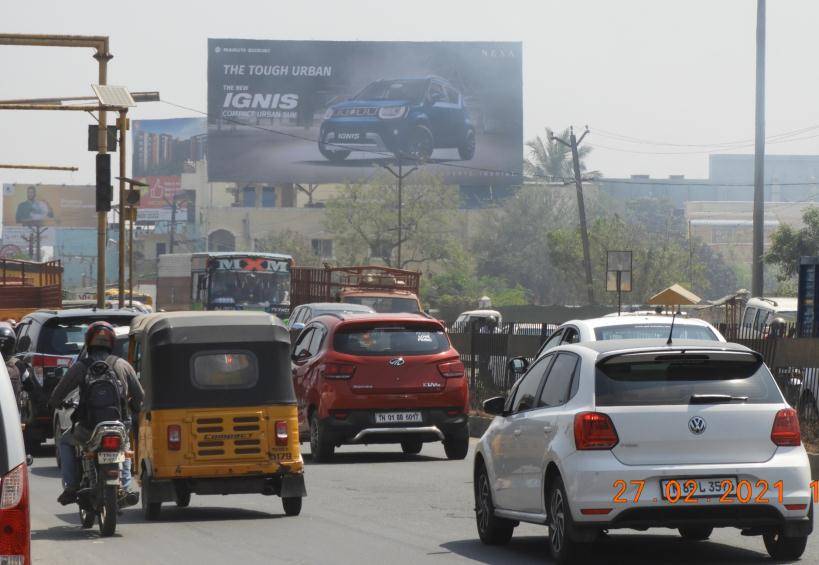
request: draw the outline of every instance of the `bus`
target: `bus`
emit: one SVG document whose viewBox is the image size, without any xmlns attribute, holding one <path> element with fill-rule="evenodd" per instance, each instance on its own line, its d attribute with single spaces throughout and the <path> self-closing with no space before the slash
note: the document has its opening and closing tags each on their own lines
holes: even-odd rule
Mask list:
<svg viewBox="0 0 819 565">
<path fill-rule="evenodd" d="M 284 318 L 288 318 L 290 307 L 290 288 L 293 257 L 285 254 L 246 252 L 199 252 L 160 255 L 157 282 L 157 308 L 168 311 L 181 310 L 262 310 Z"/>
</svg>

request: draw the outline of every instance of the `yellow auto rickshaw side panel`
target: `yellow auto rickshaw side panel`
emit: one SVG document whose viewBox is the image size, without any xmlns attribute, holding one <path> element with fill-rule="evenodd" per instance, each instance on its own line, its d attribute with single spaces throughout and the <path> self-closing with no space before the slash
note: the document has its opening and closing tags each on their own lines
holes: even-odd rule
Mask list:
<svg viewBox="0 0 819 565">
<path fill-rule="evenodd" d="M 226 476 L 272 474 L 282 471 L 302 473 L 303 465 L 298 438 L 297 409 L 295 405 L 269 405 L 264 406 L 164 409 L 151 411 L 150 421 L 141 415 L 138 459 L 148 464 L 154 479 L 222 477 Z M 168 427 L 179 426 L 181 443 L 178 450 L 171 450 L 168 444 Z M 276 439 L 276 423 L 282 421 L 287 423 L 287 438 Z"/>
</svg>

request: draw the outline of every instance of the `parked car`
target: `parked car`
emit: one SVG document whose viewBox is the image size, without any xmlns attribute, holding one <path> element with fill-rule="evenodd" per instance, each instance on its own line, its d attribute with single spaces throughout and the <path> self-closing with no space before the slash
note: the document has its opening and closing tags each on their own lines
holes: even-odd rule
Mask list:
<svg viewBox="0 0 819 565">
<path fill-rule="evenodd" d="M 476 145 L 475 128 L 464 104 L 463 96 L 448 80 L 438 77 L 379 80 L 371 83 L 351 99 L 334 104 L 328 109 L 320 128 L 319 152 L 330 161 L 343 161 L 354 151 L 381 152 L 385 151 L 419 160 L 428 160 L 436 148 L 457 148 L 461 160 L 470 160 L 474 157 Z"/>
<path fill-rule="evenodd" d="M 357 313 L 375 313 L 374 309 L 366 305 L 335 302 L 329 302 L 325 303 L 315 303 L 301 304 L 294 309 L 287 323 L 289 329 L 293 340 L 297 338 L 299 333 L 309 321 L 318 316 L 330 313 L 346 314 Z"/>
<path fill-rule="evenodd" d="M 29 420 L 26 424 L 25 437 L 28 447 L 33 447 L 53 436 L 53 412 L 47 405 L 48 398 L 59 380 L 73 362 L 83 346 L 85 330 L 89 324 L 95 321 L 105 320 L 116 326 L 127 326 L 138 313 L 130 309 L 99 309 L 39 310 L 24 317 L 17 326 L 18 338 L 15 355 L 31 367 L 28 373 L 32 377 L 24 379 L 23 386 L 29 399 L 28 414 Z"/>
<path fill-rule="evenodd" d="M 17 403 L 4 361 L 0 366 L 0 533 L 0 562 L 24 565 L 31 563 L 30 547 L 31 543 L 30 534 L 29 481 L 25 448 Z"/>
<path fill-rule="evenodd" d="M 560 345 L 585 342 L 613 340 L 656 339 L 668 339 L 673 320 L 674 326 L 672 339 L 690 339 L 725 342 L 726 340 L 714 326 L 702 320 L 687 318 L 683 319 L 670 316 L 635 316 L 612 317 L 608 316 L 599 318 L 569 321 L 560 325 L 541 346 L 534 359 L 542 357 L 546 352 Z"/>
<path fill-rule="evenodd" d="M 296 342 L 292 354 L 294 383 L 299 406 L 299 425 L 302 438 L 309 438 L 313 461 L 328 461 L 338 446 L 345 444 L 369 444 L 400 443 L 405 454 L 418 454 L 424 442 L 442 441 L 448 458 L 463 459 L 468 451 L 468 394 L 464 368 L 441 322 L 420 315 L 402 314 L 333 314 L 320 316 L 309 322 Z"/>
<path fill-rule="evenodd" d="M 60 440 L 61 435 L 72 426 L 71 416 L 79 402 L 79 389 L 75 389 L 67 395 L 61 406 L 54 410 L 53 425 L 53 435 L 55 446 Z M 114 328 L 116 339 L 113 354 L 120 358 L 127 359 L 128 351 L 128 342 L 129 326 L 119 326 Z M 82 349 L 76 357 L 74 362 L 81 359 L 87 355 L 87 349 L 84 344 Z M 58 468 L 61 465 L 59 449 L 55 449 L 55 456 Z"/>
<path fill-rule="evenodd" d="M 486 400 L 484 410 L 496 416 L 477 446 L 474 468 L 476 518 L 480 539 L 489 544 L 508 543 L 518 522 L 548 524 L 550 549 L 557 562 L 568 562 L 582 543 L 595 541 L 605 529 L 675 527 L 685 540 L 707 540 L 715 527 L 737 527 L 746 535 L 762 535 L 769 554 L 776 559 L 799 559 L 813 528 L 809 462 L 802 443 L 796 412 L 788 406 L 760 355 L 741 345 L 709 341 L 634 340 L 589 342 L 553 348 L 534 363 L 506 397 Z"/>
<path fill-rule="evenodd" d="M 797 298 L 751 298 L 746 304 L 742 319 L 740 330 L 740 337 L 751 339 L 766 337 L 774 319 L 781 318 L 787 323 L 795 324 L 797 312 Z"/>
</svg>

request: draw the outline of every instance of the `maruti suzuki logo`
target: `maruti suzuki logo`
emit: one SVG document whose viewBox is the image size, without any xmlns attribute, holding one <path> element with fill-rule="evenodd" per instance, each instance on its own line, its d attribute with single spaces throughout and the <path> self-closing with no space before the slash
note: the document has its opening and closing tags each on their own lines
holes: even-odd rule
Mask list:
<svg viewBox="0 0 819 565">
<path fill-rule="evenodd" d="M 690 432 L 695 435 L 699 435 L 703 434 L 707 427 L 705 420 L 702 417 L 696 416 L 690 419 L 688 425 Z"/>
<path fill-rule="evenodd" d="M 401 357 L 397 357 L 399 358 L 394 358 L 389 361 L 389 364 L 394 367 L 400 367 L 404 365 L 406 361 Z"/>
</svg>

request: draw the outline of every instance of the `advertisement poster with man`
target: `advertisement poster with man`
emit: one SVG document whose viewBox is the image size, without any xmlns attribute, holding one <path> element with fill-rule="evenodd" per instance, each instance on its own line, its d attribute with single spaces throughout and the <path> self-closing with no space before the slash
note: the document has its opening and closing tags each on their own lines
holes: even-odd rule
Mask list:
<svg viewBox="0 0 819 565">
<path fill-rule="evenodd" d="M 371 177 L 378 166 L 394 164 L 397 157 L 453 184 L 494 185 L 521 183 L 522 125 L 522 46 L 518 42 L 353 42 L 208 39 L 208 172 L 210 181 L 243 182 L 247 181 L 324 183 L 353 181 Z"/>
<path fill-rule="evenodd" d="M 91 186 L 4 184 L 3 189 L 3 227 L 20 226 L 45 226 L 63 228 L 96 227 L 95 198 L 95 188 Z"/>
</svg>

